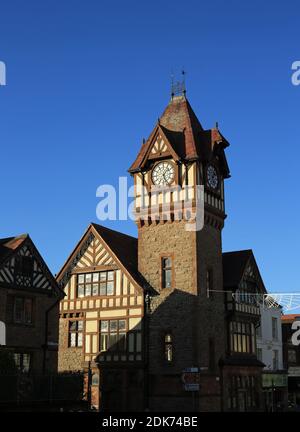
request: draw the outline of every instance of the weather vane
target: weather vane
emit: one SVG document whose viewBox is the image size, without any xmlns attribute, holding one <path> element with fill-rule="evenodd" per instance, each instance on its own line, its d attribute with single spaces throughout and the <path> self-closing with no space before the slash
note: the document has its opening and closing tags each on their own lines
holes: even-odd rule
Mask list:
<svg viewBox="0 0 300 432">
<path fill-rule="evenodd" d="M 171 79 L 171 97 L 182 95 L 185 96 L 186 94 L 186 89 L 185 78 L 186 72 L 183 68 L 181 72 L 182 78 L 183 79 L 174 81 L 174 75 L 172 72 Z"/>
</svg>

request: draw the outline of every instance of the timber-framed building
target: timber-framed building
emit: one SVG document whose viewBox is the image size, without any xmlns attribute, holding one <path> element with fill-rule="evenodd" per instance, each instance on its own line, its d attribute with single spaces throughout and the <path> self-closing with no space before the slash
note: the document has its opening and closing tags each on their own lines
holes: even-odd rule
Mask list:
<svg viewBox="0 0 300 432">
<path fill-rule="evenodd" d="M 87 370 L 88 374 L 87 394 L 98 409 L 116 411 L 158 410 L 181 411 L 253 411 L 261 409 L 261 372 L 264 365 L 256 358 L 255 328 L 259 322 L 259 307 L 252 303 L 247 293 L 264 293 L 265 289 L 252 251 L 243 251 L 231 254 L 222 254 L 222 231 L 225 219 L 225 182 L 230 176 L 225 152 L 229 144 L 217 126 L 206 131 L 200 124 L 184 93 L 174 95 L 148 138 L 143 143 L 129 171 L 134 179 L 136 220 L 138 236 L 134 238 L 96 224 L 91 224 L 59 273 L 57 279 L 66 296 L 61 303 L 59 370 Z M 203 189 L 203 229 L 195 230 L 186 228 L 195 220 L 189 216 L 197 209 L 198 185 Z M 189 368 L 199 371 L 200 388 L 192 395 L 182 383 L 182 373 Z M 159 188 L 168 187 L 167 191 Z"/>
</svg>

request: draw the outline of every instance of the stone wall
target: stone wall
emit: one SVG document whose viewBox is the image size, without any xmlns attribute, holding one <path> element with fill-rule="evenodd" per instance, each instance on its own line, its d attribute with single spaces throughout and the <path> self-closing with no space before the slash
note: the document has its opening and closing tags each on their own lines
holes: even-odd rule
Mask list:
<svg viewBox="0 0 300 432">
<path fill-rule="evenodd" d="M 58 365 L 58 372 L 74 371 L 78 371 L 82 370 L 83 360 L 83 347 L 77 348 L 68 348 L 68 320 L 66 319 L 60 318 L 59 327 L 59 342 Z"/>
<path fill-rule="evenodd" d="M 147 328 L 149 351 L 150 397 L 150 408 L 155 409 L 165 409 L 176 410 L 177 405 L 186 410 L 191 410 L 191 403 L 196 404 L 198 410 L 219 410 L 221 394 L 218 361 L 225 353 L 225 339 L 224 298 L 222 293 L 213 293 L 208 299 L 206 288 L 206 274 L 209 267 L 213 272 L 213 289 L 219 291 L 223 289 L 222 265 L 221 232 L 216 228 L 206 225 L 202 231 L 194 232 L 185 230 L 185 221 L 145 225 L 139 228 L 139 270 L 157 292 L 151 299 L 151 311 L 146 322 Z M 203 380 L 200 392 L 192 402 L 190 397 L 183 389 L 181 377 L 183 369 L 194 366 L 200 367 Z M 173 258 L 174 274 L 174 287 L 161 289 L 161 256 L 170 254 Z M 168 332 L 172 333 L 173 350 L 173 360 L 171 364 L 166 363 L 164 356 L 164 335 Z M 169 383 L 164 382 L 167 376 Z"/>
<path fill-rule="evenodd" d="M 45 366 L 46 372 L 56 373 L 57 369 L 58 331 L 59 309 L 59 305 L 56 297 L 47 295 L 49 293 L 39 293 L 32 291 L 21 292 L 12 288 L 1 287 L 0 292 L 0 321 L 6 322 L 6 349 L 10 349 L 14 352 L 23 352 L 30 353 L 32 357 L 31 366 L 31 372 L 35 374 L 43 374 L 44 352 L 44 348 L 46 340 L 46 314 L 47 310 L 54 306 L 48 314 L 48 330 L 47 339 L 51 344 L 46 353 L 46 361 Z M 33 319 L 32 324 L 27 325 L 14 323 L 11 315 L 12 311 L 9 309 L 7 301 L 8 296 L 25 296 L 33 299 Z"/>
</svg>

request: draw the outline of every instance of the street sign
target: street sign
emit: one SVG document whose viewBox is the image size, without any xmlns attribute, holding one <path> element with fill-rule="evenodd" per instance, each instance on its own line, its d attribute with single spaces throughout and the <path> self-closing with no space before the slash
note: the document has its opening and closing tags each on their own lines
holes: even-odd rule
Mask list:
<svg viewBox="0 0 300 432">
<path fill-rule="evenodd" d="M 199 391 L 200 387 L 200 376 L 199 369 L 195 367 L 190 367 L 192 368 L 187 368 L 182 371 L 182 383 L 183 381 L 185 391 Z"/>
</svg>

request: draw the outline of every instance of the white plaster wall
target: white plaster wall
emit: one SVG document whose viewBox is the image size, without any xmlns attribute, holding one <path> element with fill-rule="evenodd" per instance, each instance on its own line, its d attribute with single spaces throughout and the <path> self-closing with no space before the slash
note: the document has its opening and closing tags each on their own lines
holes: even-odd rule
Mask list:
<svg viewBox="0 0 300 432">
<path fill-rule="evenodd" d="M 278 364 L 279 370 L 283 368 L 282 338 L 281 317 L 281 308 L 266 308 L 261 305 L 260 307 L 261 319 L 261 337 L 257 337 L 257 348 L 262 348 L 262 362 L 266 365 L 265 370 L 273 370 L 273 350 L 278 350 Z M 277 318 L 278 337 L 277 341 L 272 338 L 272 317 Z"/>
</svg>

